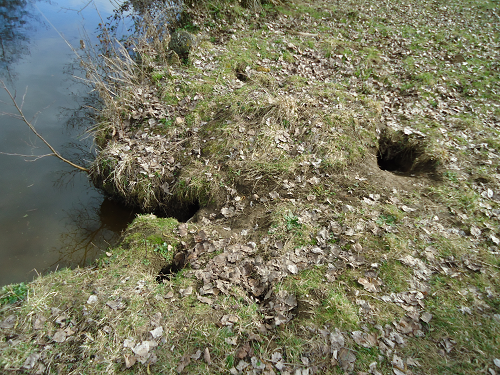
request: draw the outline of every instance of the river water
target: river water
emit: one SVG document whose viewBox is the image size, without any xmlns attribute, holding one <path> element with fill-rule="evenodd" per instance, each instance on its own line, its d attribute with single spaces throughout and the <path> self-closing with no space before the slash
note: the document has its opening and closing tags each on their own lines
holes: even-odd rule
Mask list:
<svg viewBox="0 0 500 375">
<path fill-rule="evenodd" d="M 6 154 L 43 155 L 50 152 L 22 121 L 7 114 L 16 112 L 5 91 L 1 90 L 0 101 L 0 143 L 0 285 L 32 280 L 37 274 L 63 267 L 89 264 L 119 238 L 120 233 L 133 218 L 135 213 L 104 197 L 100 191 L 94 188 L 84 172 L 76 172 L 73 168 L 52 156 L 33 161 L 25 161 L 30 158 Z M 67 158 L 84 163 L 92 158 L 92 138 L 84 136 L 86 128 L 92 124 L 82 107 L 93 102 L 90 89 L 72 78 L 76 66 L 74 54 L 58 32 L 75 47 L 79 47 L 83 27 L 92 39 L 98 24 L 112 13 L 114 0 L 96 0 L 88 5 L 88 0 L 0 0 L 0 77 L 11 91 L 17 93 L 16 100 L 24 103 L 23 110 L 28 118 L 37 117 L 33 121 L 44 138 Z"/>
</svg>

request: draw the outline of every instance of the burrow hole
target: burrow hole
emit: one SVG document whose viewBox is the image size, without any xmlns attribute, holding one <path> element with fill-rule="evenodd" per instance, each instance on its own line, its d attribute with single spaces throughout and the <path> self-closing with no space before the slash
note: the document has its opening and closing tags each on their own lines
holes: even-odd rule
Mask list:
<svg viewBox="0 0 500 375">
<path fill-rule="evenodd" d="M 246 65 L 244 64 L 240 64 L 236 67 L 235 72 L 235 74 L 237 79 L 243 82 L 247 82 L 249 79 L 249 77 L 246 70 Z"/>
<path fill-rule="evenodd" d="M 435 172 L 437 162 L 432 156 L 427 154 L 425 148 L 425 143 L 420 139 L 407 135 L 402 132 L 393 132 L 384 130 L 380 136 L 377 154 L 377 162 L 380 169 L 383 170 L 406 175 L 418 173 Z"/>
<path fill-rule="evenodd" d="M 180 271 L 185 267 L 186 263 L 186 253 L 183 251 L 179 251 L 181 252 L 176 253 L 172 262 L 160 270 L 156 278 L 156 282 L 161 284 L 165 281 L 170 280 Z"/>
<path fill-rule="evenodd" d="M 199 201 L 196 200 L 192 202 L 182 202 L 178 201 L 174 202 L 169 202 L 168 206 L 163 207 L 155 215 L 159 217 L 170 217 L 175 218 L 179 223 L 184 223 L 194 218 L 201 207 Z M 159 272 L 156 278 L 156 281 L 161 284 L 166 280 L 170 280 L 176 274 L 185 267 L 187 252 L 181 250 L 176 253 L 171 263 L 163 267 Z"/>
<path fill-rule="evenodd" d="M 169 204 L 162 207 L 158 209 L 154 214 L 158 217 L 165 218 L 169 217 L 174 218 L 180 223 L 184 223 L 188 221 L 194 217 L 201 207 L 199 202 L 200 201 L 196 200 L 192 202 L 183 202 L 177 201 L 173 202 L 169 202 Z"/>
</svg>

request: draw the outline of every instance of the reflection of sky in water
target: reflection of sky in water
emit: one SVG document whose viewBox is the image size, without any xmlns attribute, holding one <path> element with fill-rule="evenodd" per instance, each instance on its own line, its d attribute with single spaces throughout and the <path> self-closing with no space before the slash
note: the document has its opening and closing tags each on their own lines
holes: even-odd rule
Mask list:
<svg viewBox="0 0 500 375">
<path fill-rule="evenodd" d="M 64 178 L 64 173 L 72 173 L 72 168 L 52 156 L 33 162 L 26 162 L 23 157 L 0 155 L 0 284 L 30 280 L 36 274 L 30 270 L 42 271 L 53 264 L 74 265 L 84 260 L 90 260 L 117 237 L 113 225 L 103 223 L 102 216 L 114 216 L 108 212 L 119 210 L 117 217 L 127 217 L 117 206 L 103 200 L 102 194 L 92 187 L 85 173 L 76 173 L 73 178 Z M 14 51 L 19 51 L 18 55 L 0 57 L 0 76 L 17 95 L 19 102 L 26 90 L 23 108 L 28 119 L 40 112 L 34 121 L 40 133 L 58 150 L 66 154 L 70 142 L 75 142 L 88 152 L 91 150 L 91 139 L 80 143 L 78 136 L 85 129 L 67 127 L 70 114 L 77 115 L 83 98 L 88 97 L 89 88 L 77 83 L 65 72 L 74 62 L 74 54 L 53 28 L 44 19 L 36 7 L 72 45 L 78 46 L 83 26 L 91 35 L 101 21 L 93 3 L 80 13 L 72 9 L 81 9 L 88 1 L 72 0 L 57 3 L 41 0 L 35 2 L 19 0 L 0 0 L 0 35 L 3 48 L 10 42 Z M 0 152 L 42 155 L 48 152 L 40 140 L 35 137 L 21 121 L 5 115 L 0 118 Z M 0 112 L 12 113 L 14 109 L 3 89 L 0 93 Z M 99 0 L 95 2 L 103 19 L 108 16 L 112 6 L 110 0 Z M 9 10 L 8 18 L 2 17 L 1 12 Z M 7 35 L 3 33 L 8 22 Z M 126 223 L 118 223 L 121 228 Z"/>
</svg>

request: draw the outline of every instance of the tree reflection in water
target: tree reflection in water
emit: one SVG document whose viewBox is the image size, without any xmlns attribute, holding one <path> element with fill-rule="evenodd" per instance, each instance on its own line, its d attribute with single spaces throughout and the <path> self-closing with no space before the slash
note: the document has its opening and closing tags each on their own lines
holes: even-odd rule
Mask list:
<svg viewBox="0 0 500 375">
<path fill-rule="evenodd" d="M 99 256 L 99 252 L 104 251 L 107 247 L 116 245 L 121 235 L 121 233 L 132 221 L 135 217 L 138 211 L 126 207 L 122 204 L 107 197 L 106 196 L 99 206 L 98 202 L 101 198 L 97 198 L 85 205 L 81 204 L 74 208 L 66 212 L 68 224 L 67 229 L 61 236 L 61 246 L 52 250 L 59 253 L 58 260 L 51 265 L 50 269 L 57 267 L 75 265 L 83 266 L 87 265 Z"/>
<path fill-rule="evenodd" d="M 0 0 L 0 75 L 5 79 L 12 83 L 15 76 L 14 67 L 22 57 L 30 53 L 28 34 L 36 29 L 34 25 L 41 25 L 40 20 L 38 15 L 34 11 L 34 1 L 22 0 Z"/>
</svg>

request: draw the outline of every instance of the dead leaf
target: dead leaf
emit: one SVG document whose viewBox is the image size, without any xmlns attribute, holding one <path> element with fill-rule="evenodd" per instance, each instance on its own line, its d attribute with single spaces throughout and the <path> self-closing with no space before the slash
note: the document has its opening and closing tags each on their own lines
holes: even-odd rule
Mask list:
<svg viewBox="0 0 500 375">
<path fill-rule="evenodd" d="M 377 340 L 375 336 L 361 331 L 353 331 L 351 335 L 356 343 L 366 348 L 369 348 L 377 345 Z"/>
<path fill-rule="evenodd" d="M 229 207 L 224 207 L 221 209 L 221 213 L 224 217 L 229 218 L 235 215 L 235 208 L 231 206 Z"/>
<path fill-rule="evenodd" d="M 207 304 L 211 306 L 213 305 L 213 303 L 212 299 L 208 298 L 209 297 L 204 297 L 197 294 L 197 299 L 201 302 Z"/>
<path fill-rule="evenodd" d="M 330 334 L 330 339 L 331 349 L 332 351 L 336 350 L 340 350 L 345 344 L 345 340 L 341 332 L 337 329 L 336 328 L 336 332 Z"/>
<path fill-rule="evenodd" d="M 181 373 L 182 373 L 187 365 L 189 365 L 189 364 L 191 360 L 189 354 L 185 354 L 181 359 L 179 364 L 176 369 L 176 372 L 180 374 Z"/>
<path fill-rule="evenodd" d="M 371 293 L 379 292 L 380 290 L 379 286 L 381 285 L 381 281 L 371 278 L 358 278 L 358 283 L 362 285 L 366 291 L 373 292 Z"/>
<path fill-rule="evenodd" d="M 407 359 L 407 365 L 410 366 L 419 367 L 421 366 L 419 362 L 416 360 L 410 357 L 408 358 Z"/>
<path fill-rule="evenodd" d="M 449 353 L 451 352 L 453 348 L 456 343 L 453 339 L 447 338 L 446 338 L 441 341 L 441 344 L 447 353 Z"/>
<path fill-rule="evenodd" d="M 265 367 L 266 367 L 264 363 L 261 359 L 254 356 L 254 357 L 251 358 L 251 363 L 254 369 L 261 370 L 265 369 Z"/>
<path fill-rule="evenodd" d="M 158 338 L 162 337 L 163 333 L 163 328 L 162 326 L 158 326 L 158 327 L 151 331 L 150 332 L 154 339 L 158 339 Z"/>
<path fill-rule="evenodd" d="M 229 326 L 234 324 L 238 322 L 239 320 L 238 316 L 234 315 L 235 314 L 232 314 L 228 315 L 224 315 L 221 319 L 221 323 L 224 325 Z"/>
<path fill-rule="evenodd" d="M 38 316 L 35 320 L 33 324 L 33 329 L 35 330 L 39 330 L 43 328 L 46 321 L 46 318 L 43 316 Z"/>
<path fill-rule="evenodd" d="M 248 339 L 250 341 L 254 341 L 263 342 L 263 340 L 258 334 L 250 333 L 249 332 Z"/>
<path fill-rule="evenodd" d="M 209 347 L 205 348 L 204 353 L 204 358 L 205 362 L 209 365 L 211 365 L 212 361 L 211 360 L 210 351 L 209 353 L 209 348 L 207 348 Z"/>
<path fill-rule="evenodd" d="M 201 356 L 202 352 L 201 350 L 197 350 L 195 354 L 191 355 L 191 359 L 194 360 L 198 360 Z"/>
<path fill-rule="evenodd" d="M 272 192 L 270 192 L 269 195 L 272 200 L 275 200 L 280 198 L 280 196 L 278 192 L 274 191 Z"/>
<path fill-rule="evenodd" d="M 5 329 L 10 329 L 14 327 L 17 320 L 16 315 L 10 315 L 4 320 L 0 323 L 0 328 Z"/>
<path fill-rule="evenodd" d="M 274 352 L 271 357 L 271 362 L 275 363 L 279 362 L 282 358 L 282 354 L 279 352 Z"/>
<path fill-rule="evenodd" d="M 65 341 L 67 336 L 65 331 L 61 329 L 60 329 L 53 335 L 52 339 L 56 342 L 61 343 Z"/>
<path fill-rule="evenodd" d="M 393 371 L 395 374 L 396 375 L 404 375 L 406 372 L 406 366 L 404 362 L 400 357 L 395 354 L 393 356 L 392 362 L 391 362 L 393 366 Z"/>
<path fill-rule="evenodd" d="M 39 360 L 40 356 L 40 354 L 38 353 L 31 353 L 26 359 L 23 365 L 23 368 L 30 369 L 32 369 L 35 365 L 38 360 Z"/>
<path fill-rule="evenodd" d="M 473 225 L 472 227 L 471 225 L 470 231 L 471 235 L 473 235 L 475 237 L 479 237 L 481 234 L 481 230 L 477 227 Z"/>
<path fill-rule="evenodd" d="M 131 339 L 125 339 L 123 345 L 124 348 L 128 348 L 127 347 L 131 349 L 134 347 L 135 347 L 135 340 Z"/>
<path fill-rule="evenodd" d="M 238 349 L 236 353 L 236 357 L 239 359 L 243 359 L 253 354 L 253 352 L 248 341 L 245 344 Z"/>
<path fill-rule="evenodd" d="M 115 301 L 109 301 L 105 304 L 113 310 L 120 310 L 125 308 L 126 307 L 124 303 L 123 302 Z"/>
<path fill-rule="evenodd" d="M 184 289 L 180 289 L 179 292 L 181 296 L 181 297 L 185 297 L 191 295 L 193 291 L 193 289 L 190 285 L 189 287 Z"/>
<path fill-rule="evenodd" d="M 278 312 L 274 318 L 275 320 L 275 325 L 278 326 L 285 323 L 289 321 L 289 318 L 282 313 L 280 312 Z"/>
<path fill-rule="evenodd" d="M 270 72 L 270 68 L 267 67 L 257 66 L 256 69 L 259 72 Z"/>
<path fill-rule="evenodd" d="M 401 208 L 403 211 L 408 213 L 409 212 L 413 212 L 417 210 L 412 208 L 411 208 L 407 206 L 403 205 L 402 207 L 401 205 Z"/>
<path fill-rule="evenodd" d="M 148 355 L 150 348 L 150 341 L 143 341 L 135 346 L 132 350 L 138 357 L 145 357 Z"/>
<path fill-rule="evenodd" d="M 87 304 L 94 304 L 98 302 L 98 297 L 95 295 L 90 295 L 87 301 Z"/>
<path fill-rule="evenodd" d="M 244 360 L 240 360 L 240 361 L 236 367 L 236 369 L 240 371 L 240 372 L 244 370 L 245 368 L 249 366 L 249 363 L 245 362 Z"/>
<path fill-rule="evenodd" d="M 178 228 L 180 237 L 184 237 L 187 236 L 188 232 L 187 231 L 187 224 L 185 223 L 181 223 Z"/>
<path fill-rule="evenodd" d="M 378 362 L 373 362 L 369 364 L 370 373 L 373 375 L 383 375 L 376 369 L 377 363 Z"/>
<path fill-rule="evenodd" d="M 69 316 L 66 314 L 62 314 L 55 319 L 55 323 L 62 325 L 64 325 L 66 320 L 69 320 Z"/>
<path fill-rule="evenodd" d="M 340 365 L 344 371 L 353 371 L 354 369 L 354 362 L 356 361 L 356 357 L 353 351 L 347 348 L 340 348 L 338 356 L 338 360 Z"/>
<path fill-rule="evenodd" d="M 130 354 L 125 354 L 124 357 L 125 363 L 125 367 L 128 368 L 132 367 L 136 362 L 137 360 L 135 356 Z"/>
<path fill-rule="evenodd" d="M 430 323 L 428 322 L 432 319 L 433 315 L 427 312 L 423 312 L 420 318 L 420 319 L 426 323 Z"/>
<path fill-rule="evenodd" d="M 298 273 L 298 269 L 297 265 L 293 264 L 289 264 L 287 267 L 288 271 L 293 274 L 297 274 Z"/>
</svg>

